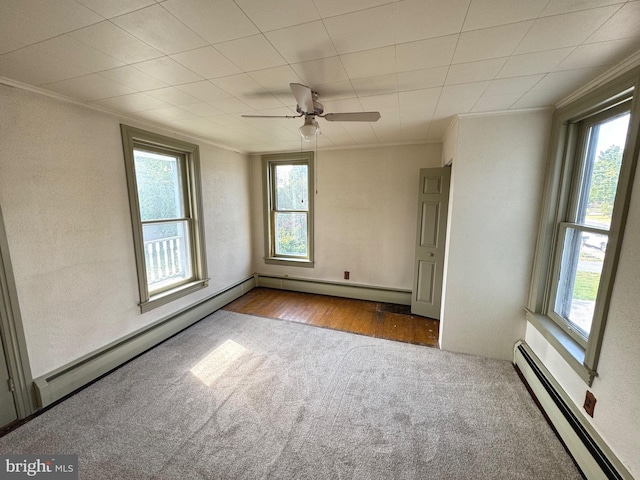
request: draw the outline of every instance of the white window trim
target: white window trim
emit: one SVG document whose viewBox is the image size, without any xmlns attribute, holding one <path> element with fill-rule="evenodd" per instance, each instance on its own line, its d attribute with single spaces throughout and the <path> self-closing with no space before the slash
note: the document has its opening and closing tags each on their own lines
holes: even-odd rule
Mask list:
<svg viewBox="0 0 640 480">
<path fill-rule="evenodd" d="M 638 156 L 640 155 L 640 68 L 636 68 L 585 95 L 572 103 L 556 111 L 553 124 L 550 153 L 541 220 L 538 236 L 527 311 L 528 320 L 550 343 L 585 382 L 590 386 L 597 375 L 597 368 L 621 246 Z M 591 332 L 588 340 L 584 343 L 577 340 L 548 315 L 552 298 L 553 275 L 557 270 L 556 247 L 561 224 L 565 223 L 570 201 L 569 195 L 574 179 L 574 168 L 578 163 L 576 159 L 579 123 L 622 102 L 632 94 L 631 115 L 609 235 L 607 250 L 602 272 Z"/>
<path fill-rule="evenodd" d="M 193 144 L 121 124 L 121 129 L 133 233 L 140 300 L 139 305 L 142 313 L 166 304 L 208 286 L 203 216 L 200 170 L 199 149 L 198 145 Z M 138 146 L 174 153 L 183 157 L 186 162 L 185 168 L 186 174 L 185 185 L 187 189 L 188 214 L 192 228 L 190 240 L 193 276 L 191 280 L 173 288 L 151 295 L 147 283 L 142 226 L 137 190 L 133 150 Z"/>
<path fill-rule="evenodd" d="M 314 152 L 302 152 L 262 155 L 263 181 L 263 189 L 265 252 L 264 261 L 268 264 L 314 268 L 314 262 L 314 168 Z M 276 255 L 274 242 L 273 209 L 274 196 L 272 186 L 272 166 L 276 164 L 295 164 L 295 163 L 308 165 L 308 223 L 307 228 L 308 256 L 304 258 L 295 258 Z"/>
</svg>

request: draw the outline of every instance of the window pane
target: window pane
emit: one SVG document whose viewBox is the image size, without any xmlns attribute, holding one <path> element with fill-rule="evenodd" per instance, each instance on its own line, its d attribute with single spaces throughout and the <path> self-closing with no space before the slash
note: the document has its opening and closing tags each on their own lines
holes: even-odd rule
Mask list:
<svg viewBox="0 0 640 480">
<path fill-rule="evenodd" d="M 559 282 L 555 305 L 555 313 L 559 315 L 580 329 L 582 334 L 586 339 L 590 331 L 608 238 L 607 235 L 583 231 L 569 227 L 566 232 L 563 248 Z"/>
<path fill-rule="evenodd" d="M 275 212 L 275 254 L 280 255 L 307 257 L 308 253 L 307 246 L 307 213 L 281 213 Z"/>
<path fill-rule="evenodd" d="M 586 153 L 585 166 L 577 223 L 583 223 L 597 227 L 609 229 L 611 224 L 611 216 L 617 188 L 630 115 L 628 113 L 594 125 L 589 129 L 588 146 Z"/>
<path fill-rule="evenodd" d="M 192 277 L 191 258 L 189 240 L 189 225 L 187 221 L 176 221 L 163 223 L 143 225 L 143 231 L 144 249 L 147 281 L 150 293 L 161 291 L 188 280 Z"/>
<path fill-rule="evenodd" d="M 276 210 L 308 211 L 308 170 L 307 165 L 275 165 Z"/>
<path fill-rule="evenodd" d="M 180 159 L 174 156 L 164 155 L 134 149 L 135 169 L 141 218 L 142 221 L 179 218 L 185 218 L 184 212 L 182 184 L 180 177 L 179 163 Z"/>
</svg>

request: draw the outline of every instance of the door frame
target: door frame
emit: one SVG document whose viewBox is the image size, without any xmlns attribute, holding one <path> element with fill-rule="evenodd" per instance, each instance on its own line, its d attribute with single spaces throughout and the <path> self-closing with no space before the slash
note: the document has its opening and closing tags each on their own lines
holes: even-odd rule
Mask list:
<svg viewBox="0 0 640 480">
<path fill-rule="evenodd" d="M 0 330 L 4 344 L 4 349 L 9 375 L 13 381 L 14 387 L 13 395 L 18 419 L 23 419 L 34 413 L 38 409 L 33 384 L 33 380 L 29 363 L 25 337 L 10 257 L 8 244 L 2 211 L 0 206 Z"/>
</svg>

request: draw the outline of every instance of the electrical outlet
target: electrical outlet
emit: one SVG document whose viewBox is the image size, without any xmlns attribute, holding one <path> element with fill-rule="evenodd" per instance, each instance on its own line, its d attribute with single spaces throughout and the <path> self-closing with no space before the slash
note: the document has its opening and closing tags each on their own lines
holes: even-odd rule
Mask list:
<svg viewBox="0 0 640 480">
<path fill-rule="evenodd" d="M 349 280 L 350 276 L 350 272 L 348 271 L 344 271 L 344 278 L 345 280 Z"/>
<path fill-rule="evenodd" d="M 586 392 L 586 393 L 584 405 L 583 406 L 588 415 L 592 417 L 594 416 L 594 412 L 596 401 L 596 399 L 594 395 L 589 391 Z"/>
</svg>

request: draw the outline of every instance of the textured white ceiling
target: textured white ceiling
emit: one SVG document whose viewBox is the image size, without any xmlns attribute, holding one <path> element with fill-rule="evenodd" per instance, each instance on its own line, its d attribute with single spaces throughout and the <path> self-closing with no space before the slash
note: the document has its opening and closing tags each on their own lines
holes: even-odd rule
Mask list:
<svg viewBox="0 0 640 480">
<path fill-rule="evenodd" d="M 94 105 L 147 120 L 242 151 L 262 152 L 300 148 L 299 119 L 248 119 L 241 114 L 294 115 L 296 102 L 287 85 L 292 82 L 304 83 L 318 92 L 326 112 L 379 111 L 383 117 L 376 123 L 328 122 L 320 120 L 319 148 L 325 147 L 439 141 L 453 114 L 549 106 L 640 49 L 640 1 L 598 0 L 251 0 L 0 0 L 0 76 Z"/>
</svg>

